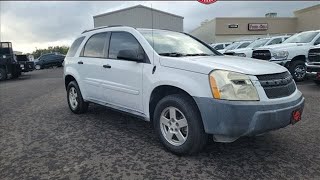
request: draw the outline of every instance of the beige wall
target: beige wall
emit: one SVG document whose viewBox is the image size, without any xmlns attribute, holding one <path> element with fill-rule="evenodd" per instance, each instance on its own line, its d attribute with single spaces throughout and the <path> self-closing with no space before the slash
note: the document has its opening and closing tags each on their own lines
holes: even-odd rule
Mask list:
<svg viewBox="0 0 320 180">
<path fill-rule="evenodd" d="M 215 19 L 212 20 L 204 24 L 191 32 L 189 33 L 192 35 L 207 43 L 214 43 L 215 41 L 215 23 L 216 25 Z"/>
<path fill-rule="evenodd" d="M 320 4 L 315 6 L 314 6 L 300 10 L 294 12 L 295 16 L 297 17 L 297 32 L 311 30 L 315 30 L 320 29 Z"/>
<path fill-rule="evenodd" d="M 216 35 L 259 35 L 274 34 L 278 34 L 295 33 L 296 31 L 296 25 L 297 19 L 295 18 L 267 18 L 261 17 L 263 18 L 216 18 Z M 258 31 L 249 31 L 248 28 L 248 24 L 250 23 L 267 23 L 268 25 L 268 30 Z M 229 23 L 230 24 L 237 24 L 240 26 L 237 28 L 228 28 Z"/>
</svg>

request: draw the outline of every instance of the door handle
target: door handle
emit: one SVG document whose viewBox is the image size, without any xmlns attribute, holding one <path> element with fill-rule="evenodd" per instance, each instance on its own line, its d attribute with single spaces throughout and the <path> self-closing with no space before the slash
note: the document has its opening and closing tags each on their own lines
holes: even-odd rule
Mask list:
<svg viewBox="0 0 320 180">
<path fill-rule="evenodd" d="M 83 62 L 82 61 L 78 61 L 78 64 L 83 64 Z"/>
<path fill-rule="evenodd" d="M 111 68 L 111 67 L 108 63 L 107 65 L 103 65 L 104 68 Z"/>
</svg>

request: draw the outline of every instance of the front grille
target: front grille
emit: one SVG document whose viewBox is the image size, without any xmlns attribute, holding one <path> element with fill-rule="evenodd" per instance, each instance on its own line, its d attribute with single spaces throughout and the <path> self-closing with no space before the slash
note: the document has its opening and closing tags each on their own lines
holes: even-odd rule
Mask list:
<svg viewBox="0 0 320 180">
<path fill-rule="evenodd" d="M 273 99 L 277 98 L 286 97 L 292 94 L 296 90 L 296 86 L 290 73 L 286 72 L 283 73 L 273 74 L 264 75 L 260 75 L 256 76 L 258 79 L 262 87 L 263 87 L 268 98 Z"/>
<path fill-rule="evenodd" d="M 252 56 L 252 58 L 264 60 L 270 60 L 271 58 L 271 54 L 269 50 L 254 50 Z"/>
<path fill-rule="evenodd" d="M 316 48 L 318 49 L 311 49 L 309 52 L 308 56 L 308 60 L 311 62 L 320 62 L 320 48 Z"/>
</svg>

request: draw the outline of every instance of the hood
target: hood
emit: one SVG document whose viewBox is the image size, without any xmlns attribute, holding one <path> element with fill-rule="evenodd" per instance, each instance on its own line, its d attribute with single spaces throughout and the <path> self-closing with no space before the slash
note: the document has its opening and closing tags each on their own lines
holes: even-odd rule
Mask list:
<svg viewBox="0 0 320 180">
<path fill-rule="evenodd" d="M 264 49 L 268 49 L 272 50 L 274 49 L 278 50 L 292 48 L 299 46 L 303 46 L 307 44 L 308 43 L 285 43 L 281 44 L 278 44 L 265 46 L 258 48 L 257 49 L 257 50 Z"/>
<path fill-rule="evenodd" d="M 277 64 L 266 61 L 253 59 L 249 58 L 245 58 L 233 56 L 201 56 L 197 57 L 160 57 L 160 63 L 162 66 L 180 69 L 191 71 L 199 73 L 208 74 L 215 69 L 219 69 L 237 72 L 250 75 L 259 75 L 268 74 L 281 73 L 287 71 L 287 69 Z"/>
<path fill-rule="evenodd" d="M 231 52 L 240 53 L 244 53 L 251 52 L 254 50 L 251 48 L 243 48 L 239 49 L 236 49 Z"/>
</svg>

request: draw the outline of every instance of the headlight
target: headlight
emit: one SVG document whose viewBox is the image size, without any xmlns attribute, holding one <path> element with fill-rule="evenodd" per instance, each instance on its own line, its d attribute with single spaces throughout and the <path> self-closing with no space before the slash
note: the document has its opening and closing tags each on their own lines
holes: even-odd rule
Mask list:
<svg viewBox="0 0 320 180">
<path fill-rule="evenodd" d="M 276 51 L 278 52 L 273 52 L 272 54 L 275 59 L 286 59 L 287 58 L 289 54 L 288 51 Z"/>
<path fill-rule="evenodd" d="M 245 57 L 247 56 L 243 53 L 236 53 L 233 55 L 241 57 Z"/>
<path fill-rule="evenodd" d="M 229 71 L 219 70 L 215 70 L 209 75 L 211 90 L 214 98 L 218 99 L 231 100 L 244 100 L 242 101 L 249 100 L 247 101 L 252 100 L 258 101 L 259 97 L 255 87 L 253 85 L 248 75 L 238 73 Z"/>
</svg>

